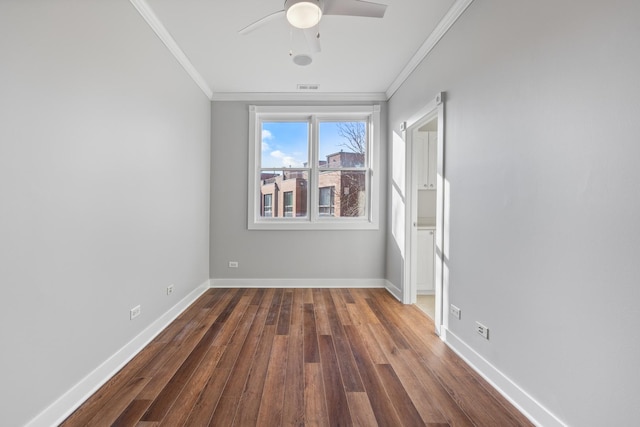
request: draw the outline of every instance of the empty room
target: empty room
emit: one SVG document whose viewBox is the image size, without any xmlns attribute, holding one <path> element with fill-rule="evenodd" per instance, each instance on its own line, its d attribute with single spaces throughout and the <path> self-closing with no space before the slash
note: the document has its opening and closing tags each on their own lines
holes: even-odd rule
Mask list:
<svg viewBox="0 0 640 427">
<path fill-rule="evenodd" d="M 419 426 L 630 426 L 640 420 L 640 308 L 640 261 L 640 4 L 636 1 L 374 0 L 0 0 L 0 426 L 274 426 Z"/>
</svg>

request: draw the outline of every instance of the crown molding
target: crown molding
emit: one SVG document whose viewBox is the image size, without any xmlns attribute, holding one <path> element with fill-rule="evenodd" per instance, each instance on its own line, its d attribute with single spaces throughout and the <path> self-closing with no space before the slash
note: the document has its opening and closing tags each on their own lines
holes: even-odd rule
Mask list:
<svg viewBox="0 0 640 427">
<path fill-rule="evenodd" d="M 432 50 L 474 0 L 456 0 L 449 10 L 444 16 L 439 23 L 420 48 L 396 78 L 386 91 L 386 96 L 389 100 L 409 76 Z"/>
<path fill-rule="evenodd" d="M 185 70 L 196 84 L 210 100 L 212 98 L 213 92 L 203 77 L 196 69 L 186 55 L 178 45 L 148 4 L 146 0 L 129 0 L 147 23 L 169 50 L 180 64 Z"/>
<path fill-rule="evenodd" d="M 381 102 L 389 100 L 410 75 L 437 44 L 474 0 L 456 0 L 424 43 L 384 93 L 321 93 L 299 92 L 222 92 L 214 93 L 200 73 L 196 69 L 145 0 L 129 0 L 132 4 L 197 85 L 210 100 L 215 101 L 316 101 L 343 102 Z"/>
<path fill-rule="evenodd" d="M 209 98 L 213 101 L 269 101 L 319 101 L 342 102 L 383 102 L 387 100 L 386 94 L 382 92 L 378 93 L 325 93 L 293 92 L 219 92 L 214 94 Z"/>
</svg>

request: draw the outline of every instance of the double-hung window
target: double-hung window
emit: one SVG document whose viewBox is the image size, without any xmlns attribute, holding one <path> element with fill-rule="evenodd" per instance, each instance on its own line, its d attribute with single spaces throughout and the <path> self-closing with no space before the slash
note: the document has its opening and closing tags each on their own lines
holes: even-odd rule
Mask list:
<svg viewBox="0 0 640 427">
<path fill-rule="evenodd" d="M 378 165 L 380 108 L 376 106 L 303 107 L 259 106 L 250 106 L 249 153 L 248 229 L 378 229 Z"/>
</svg>

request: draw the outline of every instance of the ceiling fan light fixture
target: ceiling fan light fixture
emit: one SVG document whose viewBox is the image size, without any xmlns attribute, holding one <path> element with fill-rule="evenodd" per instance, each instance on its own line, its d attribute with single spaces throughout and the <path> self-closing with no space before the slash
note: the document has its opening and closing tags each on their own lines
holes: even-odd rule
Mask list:
<svg viewBox="0 0 640 427">
<path fill-rule="evenodd" d="M 313 27 L 318 24 L 322 16 L 322 10 L 318 1 L 298 0 L 288 0 L 285 5 L 287 19 L 291 25 L 297 28 L 304 29 Z"/>
</svg>

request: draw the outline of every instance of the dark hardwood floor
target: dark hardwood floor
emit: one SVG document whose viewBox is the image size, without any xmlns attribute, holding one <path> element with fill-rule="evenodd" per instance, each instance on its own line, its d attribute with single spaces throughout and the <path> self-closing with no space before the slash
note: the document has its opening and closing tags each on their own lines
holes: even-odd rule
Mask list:
<svg viewBox="0 0 640 427">
<path fill-rule="evenodd" d="M 522 426 L 533 425 L 458 357 L 434 334 L 432 321 L 415 306 L 402 305 L 382 289 L 210 289 L 168 327 L 138 355 L 66 420 L 63 426 L 340 426 Z"/>
</svg>

